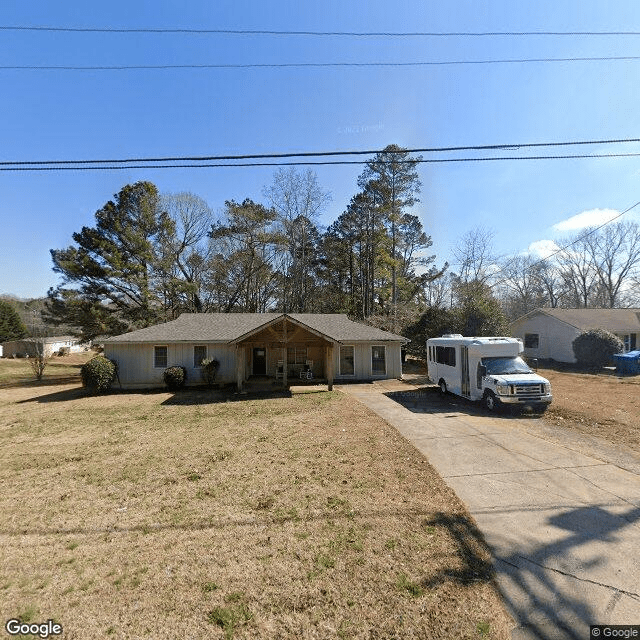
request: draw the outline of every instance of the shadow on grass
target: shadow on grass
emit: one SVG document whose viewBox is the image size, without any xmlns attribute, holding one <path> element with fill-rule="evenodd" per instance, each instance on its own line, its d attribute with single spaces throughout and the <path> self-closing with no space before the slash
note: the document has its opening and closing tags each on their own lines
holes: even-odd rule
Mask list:
<svg viewBox="0 0 640 640">
<path fill-rule="evenodd" d="M 200 389 L 196 390 L 188 389 L 184 389 L 173 393 L 171 397 L 160 403 L 165 406 L 186 406 L 208 404 L 213 404 L 262 399 L 287 398 L 293 397 L 290 389 L 265 390 L 249 390 L 241 392 L 229 390 L 218 390 Z"/>
<path fill-rule="evenodd" d="M 548 526 L 562 530 L 562 534 L 522 548 L 512 546 L 506 555 L 494 550 L 494 556 L 472 519 L 465 515 L 414 509 L 397 509 L 338 512 L 333 511 L 309 515 L 261 515 L 222 519 L 210 518 L 188 523 L 144 524 L 98 528 L 85 527 L 40 529 L 36 528 L 0 529 L 0 534 L 15 538 L 23 536 L 118 535 L 142 534 L 149 535 L 166 531 L 194 531 L 232 529 L 236 527 L 276 526 L 317 521 L 333 522 L 340 520 L 356 521 L 396 517 L 413 519 L 418 527 L 435 536 L 447 536 L 454 544 L 454 556 L 448 566 L 430 570 L 425 567 L 424 574 L 417 584 L 421 595 L 446 583 L 467 587 L 480 583 L 497 583 L 508 610 L 515 620 L 527 638 L 581 640 L 587 636 L 589 625 L 600 623 L 585 591 L 579 586 L 582 581 L 601 588 L 603 598 L 608 590 L 614 602 L 623 597 L 640 600 L 640 594 L 622 591 L 611 585 L 601 584 L 589 579 L 588 569 L 607 562 L 607 557 L 590 554 L 588 563 L 576 569 L 577 576 L 555 567 L 559 560 L 579 554 L 579 547 L 599 542 L 615 545 L 620 531 L 637 523 L 640 518 L 640 508 L 631 508 L 625 513 L 609 511 L 610 505 L 567 507 L 560 514 L 556 511 L 545 520 Z M 413 574 L 421 574 L 421 565 L 416 563 Z M 525 506 L 521 511 L 531 511 Z"/>
<path fill-rule="evenodd" d="M 489 551 L 481 533 L 472 520 L 460 514 L 438 513 L 422 523 L 424 528 L 438 528 L 446 530 L 457 546 L 457 555 L 461 561 L 461 566 L 454 569 L 445 569 L 434 575 L 422 580 L 420 586 L 426 589 L 435 587 L 445 582 L 453 581 L 459 584 L 466 585 L 481 581 L 489 581 L 495 578 L 495 571 L 492 565 Z"/>
<path fill-rule="evenodd" d="M 44 376 L 42 380 L 39 381 L 28 375 L 23 378 L 4 383 L 0 383 L 0 389 L 23 388 L 37 388 L 47 386 L 55 386 L 80 383 L 80 376 L 72 373 L 71 375 L 51 377 Z"/>
<path fill-rule="evenodd" d="M 37 403 L 64 402 L 83 398 L 90 396 L 83 387 L 79 386 L 73 388 L 37 396 L 17 401 L 16 404 Z M 33 385 L 37 387 L 41 385 Z"/>
<path fill-rule="evenodd" d="M 205 404 L 212 404 L 247 401 L 263 399 L 290 398 L 296 395 L 327 393 L 327 389 L 307 388 L 302 387 L 292 389 L 249 389 L 239 393 L 233 389 L 215 390 L 204 388 L 191 388 L 174 391 L 171 397 L 164 400 L 159 404 L 166 406 L 193 406 Z M 74 388 L 36 396 L 22 400 L 17 401 L 17 404 L 62 402 L 91 397 L 98 399 L 101 397 L 126 394 L 135 395 L 164 395 L 169 392 L 166 388 L 126 390 L 115 388 L 105 394 L 92 394 L 82 387 L 78 386 Z M 46 383 L 35 383 L 31 385 L 15 385 L 17 386 L 33 388 L 51 386 Z M 71 382 L 77 382 L 76 378 Z"/>
</svg>

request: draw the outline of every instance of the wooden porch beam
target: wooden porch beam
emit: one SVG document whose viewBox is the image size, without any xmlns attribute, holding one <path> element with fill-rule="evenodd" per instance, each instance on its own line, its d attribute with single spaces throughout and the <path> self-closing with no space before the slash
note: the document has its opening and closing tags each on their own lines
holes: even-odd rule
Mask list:
<svg viewBox="0 0 640 640">
<path fill-rule="evenodd" d="M 246 358 L 245 350 L 245 346 L 236 345 L 236 373 L 237 391 L 241 393 L 243 386 L 244 378 L 245 356 Z"/>
<path fill-rule="evenodd" d="M 325 347 L 325 367 L 327 378 L 328 388 L 329 392 L 333 390 L 334 375 L 333 368 L 333 344 L 329 344 L 329 345 Z"/>
<path fill-rule="evenodd" d="M 286 389 L 287 387 L 288 365 L 287 350 L 288 346 L 287 341 L 287 323 L 286 318 L 283 321 L 283 388 Z"/>
</svg>

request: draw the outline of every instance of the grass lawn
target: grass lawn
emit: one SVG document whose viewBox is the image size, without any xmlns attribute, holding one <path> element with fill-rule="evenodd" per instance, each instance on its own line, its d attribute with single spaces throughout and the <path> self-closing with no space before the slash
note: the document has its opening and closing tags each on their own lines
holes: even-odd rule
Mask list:
<svg viewBox="0 0 640 640">
<path fill-rule="evenodd" d="M 496 590 L 486 548 L 465 508 L 421 455 L 381 419 L 337 391 L 258 399 L 215 395 L 201 391 L 114 394 L 96 398 L 86 397 L 77 385 L 15 386 L 0 389 L 0 618 L 44 623 L 49 617 L 62 624 L 66 638 L 337 638 L 480 638 L 507 639 L 511 625 Z"/>
<path fill-rule="evenodd" d="M 27 358 L 0 358 L 0 388 L 11 386 L 22 386 L 26 384 L 42 385 L 50 383 L 57 384 L 79 380 L 79 369 L 87 360 L 96 355 L 93 351 L 59 357 L 55 356 L 49 358 L 41 381 L 37 382 Z"/>
</svg>

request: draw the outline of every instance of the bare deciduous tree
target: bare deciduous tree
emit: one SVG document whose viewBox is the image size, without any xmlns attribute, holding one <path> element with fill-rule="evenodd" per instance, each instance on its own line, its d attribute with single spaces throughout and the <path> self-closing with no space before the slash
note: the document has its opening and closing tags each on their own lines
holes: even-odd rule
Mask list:
<svg viewBox="0 0 640 640">
<path fill-rule="evenodd" d="M 481 227 L 476 227 L 460 238 L 453 250 L 454 264 L 458 266 L 458 277 L 461 283 L 466 284 L 474 282 L 482 284 L 487 284 L 496 272 L 496 266 L 499 258 L 495 253 L 493 246 L 494 231 Z"/>
<path fill-rule="evenodd" d="M 46 351 L 44 338 L 35 337 L 26 341 L 28 346 L 29 364 L 38 382 L 42 379 L 44 371 L 49 361 L 49 356 Z"/>
<path fill-rule="evenodd" d="M 605 299 L 605 306 L 612 308 L 623 306 L 630 302 L 629 298 L 630 292 L 627 286 L 636 269 L 640 264 L 640 225 L 634 222 L 629 221 L 608 225 L 594 233 L 587 235 L 585 239 L 585 244 L 600 285 L 601 292 Z"/>
<path fill-rule="evenodd" d="M 277 213 L 279 226 L 286 241 L 285 251 L 281 253 L 279 266 L 283 273 L 282 286 L 282 311 L 306 312 L 310 291 L 308 276 L 313 259 L 318 238 L 318 233 L 316 225 L 319 215 L 331 199 L 330 193 L 322 189 L 318 183 L 317 176 L 311 169 L 301 172 L 294 167 L 279 169 L 275 172 L 272 185 L 264 189 L 264 194 L 268 199 L 271 206 Z"/>
<path fill-rule="evenodd" d="M 168 297 L 174 299 L 168 300 L 166 306 L 174 306 L 176 313 L 183 310 L 201 312 L 207 311 L 207 304 L 203 298 L 207 279 L 210 255 L 210 244 L 207 236 L 213 221 L 212 211 L 203 199 L 191 193 L 184 192 L 162 196 L 161 205 L 171 221 L 170 227 L 160 239 L 160 252 L 162 256 L 164 282 Z"/>
<path fill-rule="evenodd" d="M 523 315 L 544 304 L 544 294 L 535 269 L 536 259 L 529 255 L 518 255 L 506 261 L 502 267 L 500 283 L 505 290 L 503 295 L 507 317 L 514 319 Z"/>
</svg>

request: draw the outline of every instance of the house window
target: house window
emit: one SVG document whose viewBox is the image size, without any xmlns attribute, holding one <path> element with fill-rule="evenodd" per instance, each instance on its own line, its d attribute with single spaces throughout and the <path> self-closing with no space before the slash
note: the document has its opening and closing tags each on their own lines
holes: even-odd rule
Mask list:
<svg viewBox="0 0 640 640">
<path fill-rule="evenodd" d="M 202 368 L 202 361 L 207 358 L 207 349 L 206 345 L 194 345 L 194 349 L 193 366 L 195 368 Z"/>
<path fill-rule="evenodd" d="M 340 354 L 339 367 L 340 375 L 355 375 L 354 362 L 354 346 L 340 346 Z"/>
<path fill-rule="evenodd" d="M 456 362 L 455 347 L 436 346 L 436 360 L 439 364 L 443 364 L 454 367 L 456 366 Z"/>
<path fill-rule="evenodd" d="M 524 347 L 528 349 L 539 349 L 539 334 L 530 333 L 526 333 L 524 337 Z"/>
<path fill-rule="evenodd" d="M 307 347 L 288 347 L 287 352 L 287 361 L 289 365 L 301 365 L 306 363 L 307 357 Z"/>
<path fill-rule="evenodd" d="M 635 351 L 637 346 L 636 333 L 627 334 L 620 336 L 622 338 L 624 346 L 624 352 Z"/>
<path fill-rule="evenodd" d="M 154 346 L 154 368 L 166 368 L 168 360 L 168 346 Z"/>
<path fill-rule="evenodd" d="M 372 362 L 372 375 L 386 375 L 386 361 L 385 354 L 386 350 L 384 346 L 371 346 Z"/>
</svg>

